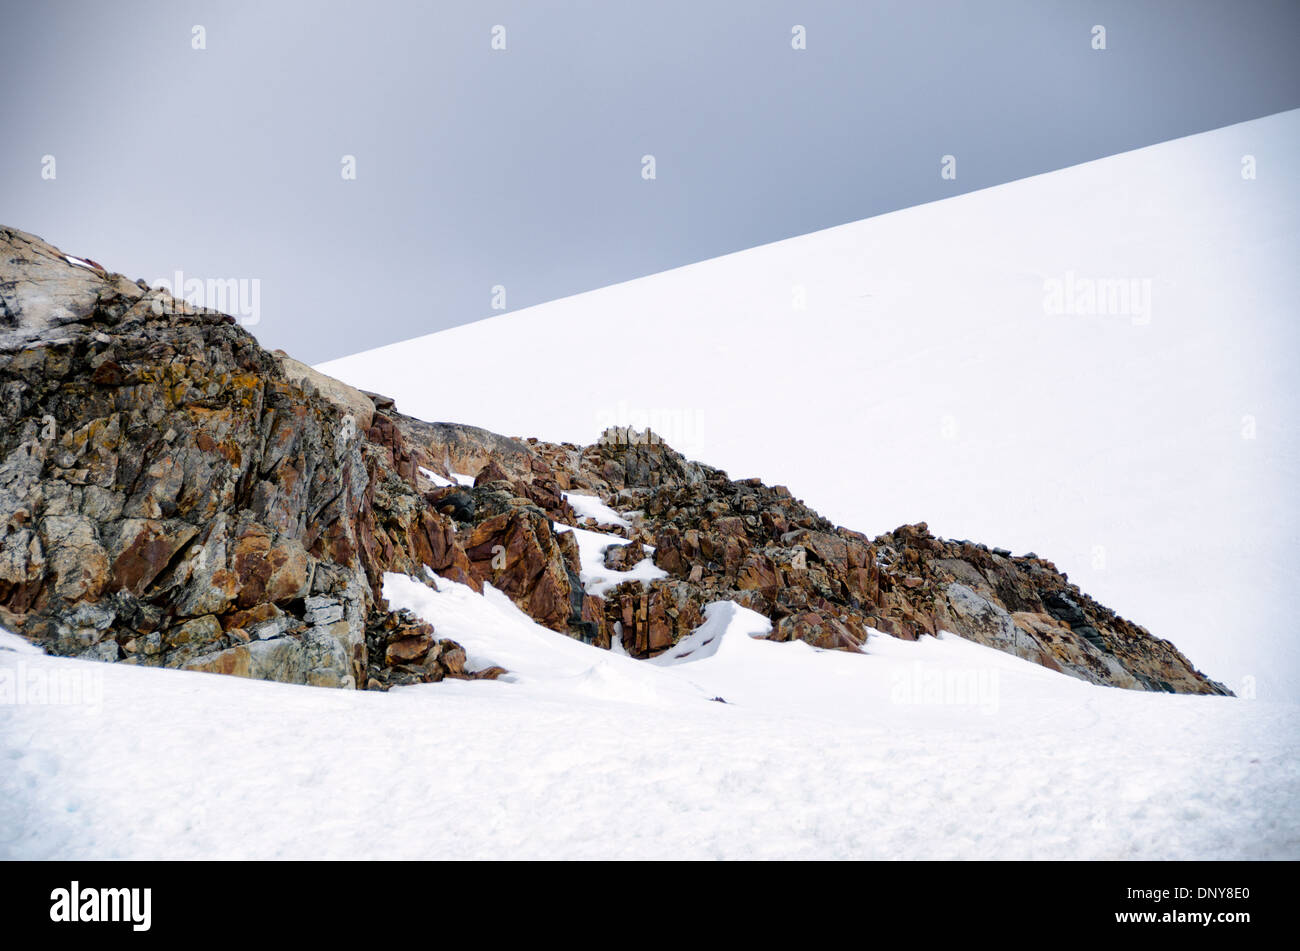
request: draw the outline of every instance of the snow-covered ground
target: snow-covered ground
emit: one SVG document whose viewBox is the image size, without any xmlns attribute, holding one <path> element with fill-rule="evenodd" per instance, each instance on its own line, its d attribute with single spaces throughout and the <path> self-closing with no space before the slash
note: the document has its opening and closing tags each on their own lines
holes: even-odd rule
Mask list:
<svg viewBox="0 0 1300 951">
<path fill-rule="evenodd" d="M 513 672 L 501 681 L 447 682 L 378 693 L 298 687 L 199 673 L 144 669 L 0 650 L 0 787 L 0 858 L 567 857 L 781 857 L 1300 858 L 1300 769 L 1295 706 L 1264 701 L 1160 695 L 1091 686 L 952 636 L 910 643 L 873 635 L 866 655 L 754 640 L 765 619 L 728 603 L 712 606 L 689 655 L 648 663 L 583 644 L 535 625 L 502 595 L 441 580 L 439 591 L 391 574 L 384 588 L 394 603 L 414 608 L 467 647 L 472 667 L 500 662 Z M 36 689 L 82 703 L 31 702 Z"/>
<path fill-rule="evenodd" d="M 1300 651 L 1291 594 L 1300 572 L 1300 433 L 1294 363 L 1300 348 L 1300 175 L 1300 111 L 1292 111 L 688 266 L 323 364 L 319 369 L 363 388 L 392 395 L 407 414 L 480 425 L 506 434 L 591 443 L 608 424 L 650 425 L 680 451 L 739 476 L 780 483 L 839 524 L 872 534 L 924 519 L 936 533 L 1046 555 L 1096 598 L 1177 645 L 1201 668 L 1239 693 L 1300 700 Z M 527 391 L 479 385 L 484 356 L 502 379 L 530 380 L 539 354 L 550 354 L 555 376 Z M 1256 178 L 1242 178 L 1244 156 L 1253 156 Z"/>
<path fill-rule="evenodd" d="M 606 567 L 604 563 L 605 552 L 612 546 L 629 544 L 628 540 L 612 535 L 556 524 L 554 529 L 558 532 L 573 532 L 579 545 L 580 563 L 580 578 L 587 593 L 603 596 L 607 591 L 627 581 L 637 580 L 645 582 L 667 577 L 667 572 L 655 565 L 653 561 L 653 546 L 644 546 L 647 555 L 629 570 L 619 570 Z"/>
<path fill-rule="evenodd" d="M 388 575 L 384 593 L 466 647 L 472 670 L 498 663 L 510 672 L 497 681 L 447 682 L 380 693 L 337 691 L 48 657 L 0 631 L 0 858 L 404 857 L 1300 858 L 1300 727 L 1290 589 L 1300 570 L 1292 360 L 1298 340 L 1300 112 L 1293 112 L 719 259 L 326 365 L 346 381 L 396 396 L 403 411 L 554 439 L 592 441 L 608 423 L 650 424 L 681 450 L 732 472 L 784 483 L 836 521 L 868 532 L 926 518 L 937 532 L 1050 555 L 1092 594 L 1170 639 L 1239 692 L 1255 675 L 1260 699 L 1173 696 L 1095 687 L 951 636 L 911 643 L 873 634 L 863 655 L 757 640 L 767 620 L 728 602 L 710 605 L 701 628 L 652 663 L 597 649 L 536 625 L 499 592 Z M 488 353 L 502 375 L 566 338 L 584 351 L 583 367 L 526 393 L 469 385 L 475 360 L 440 361 L 438 353 Z M 1076 277 L 1151 280 L 1127 315 L 1052 314 L 1044 292 Z M 588 589 L 658 571 L 646 561 L 621 576 L 603 566 L 602 551 L 626 539 L 575 527 Z M 617 527 L 599 499 L 570 495 L 576 513 Z M 1258 157 L 1259 179 L 1240 178 L 1241 155 Z"/>
<path fill-rule="evenodd" d="M 475 476 L 456 473 L 451 473 L 452 478 L 448 479 L 431 470 L 421 466 L 419 470 L 420 474 L 431 481 L 436 487 L 448 487 L 456 485 L 473 487 Z"/>
<path fill-rule="evenodd" d="M 630 523 L 615 510 L 604 503 L 598 497 L 577 493 L 567 492 L 563 495 L 580 518 L 593 518 L 598 524 L 619 526 L 630 529 Z"/>
</svg>

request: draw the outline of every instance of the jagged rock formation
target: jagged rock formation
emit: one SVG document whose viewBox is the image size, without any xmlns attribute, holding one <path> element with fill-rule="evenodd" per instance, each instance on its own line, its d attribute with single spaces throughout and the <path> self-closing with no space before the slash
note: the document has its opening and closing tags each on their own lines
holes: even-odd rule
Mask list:
<svg viewBox="0 0 1300 951">
<path fill-rule="evenodd" d="M 901 527 L 876 539 L 833 525 L 778 486 L 768 487 L 756 479 L 732 481 L 721 471 L 686 460 L 657 440 L 612 433 L 591 448 L 533 443 L 564 487 L 596 494 L 632 519 L 634 544 L 653 546 L 655 564 L 670 576 L 647 586 L 627 583 L 606 594 L 605 622 L 594 638 L 606 644 L 617 626 L 624 647 L 637 657 L 660 653 L 700 623 L 701 608 L 714 600 L 731 599 L 772 618 L 774 640 L 800 639 L 823 648 L 861 649 L 868 627 L 908 639 L 945 630 L 1091 682 L 1172 692 L 1225 693 L 1225 689 L 1197 672 L 1169 642 L 1160 640 L 1086 596 L 1047 560 L 934 537 L 924 523 Z M 635 560 L 640 551 L 618 548 L 617 557 Z"/>
<path fill-rule="evenodd" d="M 0 229 L 0 517 L 0 622 L 56 653 L 330 686 L 383 685 L 396 672 L 406 679 L 464 676 L 463 652 L 410 638 L 411 621 L 391 624 L 377 595 L 383 570 L 418 570 L 425 564 L 467 581 L 469 562 L 452 538 L 453 527 L 419 498 L 401 435 L 375 413 L 368 397 L 264 350 L 227 316 L 194 308 L 134 281 L 70 261 L 32 235 Z"/>
<path fill-rule="evenodd" d="M 922 523 L 873 539 L 831 524 L 781 487 L 743 480 L 683 458 L 652 435 L 616 429 L 589 448 L 510 439 L 474 427 L 412 420 L 381 395 L 361 393 L 279 353 L 269 353 L 227 316 L 197 309 L 87 262 L 74 263 L 39 238 L 0 228 L 0 622 L 54 652 L 121 662 L 221 672 L 299 683 L 377 688 L 452 677 L 497 676 L 500 669 L 473 672 L 463 649 L 404 612 L 390 612 L 380 596 L 383 572 L 434 573 L 480 588 L 489 581 L 541 624 L 608 648 L 615 637 L 634 656 L 658 655 L 698 625 L 709 602 L 731 598 L 772 618 L 772 637 L 836 649 L 861 650 L 870 628 L 908 639 L 944 629 L 1090 681 L 1125 687 L 1199 693 L 1227 692 L 1193 669 L 1176 649 L 1086 597 L 1046 560 L 933 537 Z M 621 584 L 601 597 L 584 590 L 576 541 L 554 525 L 579 523 L 565 492 L 597 495 L 632 525 L 603 527 L 631 541 L 606 553 L 610 567 L 630 566 L 650 549 L 665 579 Z M 428 475 L 474 474 L 474 486 L 438 485 Z"/>
</svg>

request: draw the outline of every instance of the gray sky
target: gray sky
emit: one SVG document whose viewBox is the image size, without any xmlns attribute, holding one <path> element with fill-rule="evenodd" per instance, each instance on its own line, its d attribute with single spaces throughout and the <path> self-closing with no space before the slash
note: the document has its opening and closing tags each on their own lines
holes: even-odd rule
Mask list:
<svg viewBox="0 0 1300 951">
<path fill-rule="evenodd" d="M 504 285 L 510 310 L 744 248 L 1300 106 L 1300 3 L 1255 0 L 1139 2 L 698 2 L 253 2 L 1 2 L 5 48 L 0 116 L 0 219 L 134 277 L 232 278 L 260 282 L 259 339 L 311 363 L 492 315 L 493 285 Z M 955 182 L 939 177 L 945 154 L 957 157 Z M 342 156 L 356 156 L 356 180 L 341 178 Z M 1106 50 L 1091 49 L 1093 25 L 1106 27 Z M 795 24 L 806 27 L 807 49 L 790 48 Z M 656 179 L 641 177 L 644 154 L 656 156 Z M 505 26 L 506 50 L 490 49 L 496 24 Z M 205 27 L 206 50 L 192 49 L 193 26 Z M 55 178 L 41 177 L 47 155 L 55 157 Z"/>
</svg>

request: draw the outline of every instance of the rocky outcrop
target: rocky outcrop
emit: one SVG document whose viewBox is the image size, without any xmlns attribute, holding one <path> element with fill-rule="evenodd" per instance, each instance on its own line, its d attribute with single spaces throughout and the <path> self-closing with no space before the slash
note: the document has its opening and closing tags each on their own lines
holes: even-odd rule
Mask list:
<svg viewBox="0 0 1300 951">
<path fill-rule="evenodd" d="M 607 626 L 620 625 L 624 647 L 637 657 L 664 651 L 697 622 L 698 612 L 711 601 L 730 599 L 770 617 L 773 640 L 802 640 L 827 649 L 862 650 L 870 628 L 907 639 L 945 630 L 1087 681 L 1130 688 L 1195 693 L 1227 693 L 1222 686 L 1205 678 L 1171 645 L 1087 597 L 1048 561 L 1031 554 L 1020 557 L 982 545 L 936 538 L 922 522 L 873 538 L 832 524 L 778 486 L 766 486 L 757 479 L 731 480 L 721 471 L 685 459 L 657 439 L 612 431 L 594 447 L 530 444 L 564 486 L 596 494 L 627 517 L 634 526 L 630 536 L 654 550 L 654 562 L 671 577 L 639 591 L 640 585 L 623 585 L 607 594 Z"/>
<path fill-rule="evenodd" d="M 189 306 L 143 284 L 71 260 L 36 237 L 0 229 L 0 516 L 0 622 L 54 652 L 136 664 L 212 671 L 298 683 L 343 687 L 385 684 L 388 670 L 428 660 L 397 649 L 372 656 L 371 628 L 386 624 L 380 589 L 383 571 L 419 571 L 426 565 L 471 583 L 471 563 L 454 538 L 454 525 L 424 502 L 402 433 L 366 396 L 264 349 L 229 317 Z M 463 661 L 427 671 L 428 679 L 468 675 Z"/>
<path fill-rule="evenodd" d="M 831 523 L 780 487 L 741 479 L 682 457 L 652 434 L 616 429 L 588 448 L 504 437 L 472 426 L 424 422 L 401 414 L 390 398 L 353 389 L 279 353 L 267 352 L 229 317 L 194 308 L 12 229 L 0 229 L 0 622 L 54 652 L 109 661 L 200 670 L 323 686 L 376 688 L 502 673 L 476 669 L 461 647 L 381 599 L 382 575 L 395 570 L 423 580 L 426 569 L 479 590 L 490 583 L 547 628 L 640 657 L 657 656 L 700 625 L 706 605 L 729 598 L 771 618 L 773 640 L 801 640 L 823 649 L 863 650 L 872 629 L 908 639 L 945 630 L 1097 684 L 1192 693 L 1226 692 L 1192 668 L 1176 649 L 1085 596 L 1047 560 L 935 537 L 920 523 L 872 539 Z M 609 567 L 628 568 L 650 554 L 666 578 L 621 584 L 599 596 L 585 590 L 575 537 L 554 527 L 580 524 L 566 492 L 598 495 L 625 523 L 599 527 L 630 541 L 607 552 Z M 473 475 L 473 485 L 448 484 L 455 473 Z"/>
</svg>

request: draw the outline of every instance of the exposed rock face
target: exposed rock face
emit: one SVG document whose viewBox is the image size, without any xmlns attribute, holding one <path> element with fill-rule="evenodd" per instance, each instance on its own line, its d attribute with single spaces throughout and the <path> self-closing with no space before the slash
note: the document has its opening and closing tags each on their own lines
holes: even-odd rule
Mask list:
<svg viewBox="0 0 1300 951">
<path fill-rule="evenodd" d="M 1098 684 L 1181 692 L 1226 692 L 1193 669 L 1176 649 L 1086 597 L 1046 560 L 933 537 L 922 523 L 873 539 L 831 524 L 786 491 L 685 460 L 651 434 L 613 431 L 591 448 L 512 439 L 469 426 L 413 420 L 382 395 L 361 393 L 281 354 L 268 353 L 227 316 L 186 306 L 137 282 L 68 260 L 50 245 L 20 231 L 0 231 L 0 623 L 57 653 L 319 685 L 370 688 L 502 673 L 498 668 L 474 672 L 464 650 L 405 612 L 391 613 L 380 596 L 383 572 L 436 573 L 480 589 L 490 582 L 543 625 L 607 648 L 616 638 L 635 657 L 658 655 L 700 624 L 710 602 L 730 598 L 773 619 L 772 638 L 861 651 L 871 628 L 908 639 L 944 629 Z M 578 525 L 567 491 L 598 495 L 634 527 L 602 527 L 632 541 L 607 553 L 610 567 L 631 567 L 650 548 L 666 579 L 622 584 L 599 598 L 584 591 L 575 539 L 553 524 Z M 438 486 L 425 473 L 475 475 L 474 486 Z"/>
<path fill-rule="evenodd" d="M 370 626 L 387 623 L 378 595 L 384 570 L 419 571 L 425 565 L 470 582 L 470 563 L 453 538 L 452 524 L 422 501 L 402 434 L 365 395 L 267 351 L 227 316 L 199 310 L 116 275 L 70 263 L 54 248 L 24 233 L 0 229 L 0 516 L 0 622 L 55 652 L 145 665 L 207 670 L 289 682 L 334 686 L 383 685 L 388 669 L 426 659 L 399 646 L 373 658 L 366 640 Z M 464 675 L 464 661 L 429 671 L 429 679 Z"/>
<path fill-rule="evenodd" d="M 922 522 L 873 539 L 831 524 L 780 486 L 770 487 L 755 479 L 734 481 L 718 470 L 685 460 L 660 441 L 614 432 L 591 448 L 532 444 L 566 486 L 596 494 L 632 519 L 634 537 L 655 548 L 654 562 L 671 576 L 642 591 L 637 584 L 619 586 L 607 595 L 607 626 L 620 621 L 624 647 L 638 657 L 659 653 L 695 625 L 704 605 L 719 599 L 732 599 L 773 619 L 773 640 L 799 639 L 823 648 L 861 650 L 869 628 L 909 639 L 946 630 L 1093 683 L 1172 692 L 1223 693 L 1227 690 L 1198 673 L 1174 647 L 1087 597 L 1049 562 L 1033 555 L 1018 557 L 981 545 L 937 539 Z"/>
</svg>

